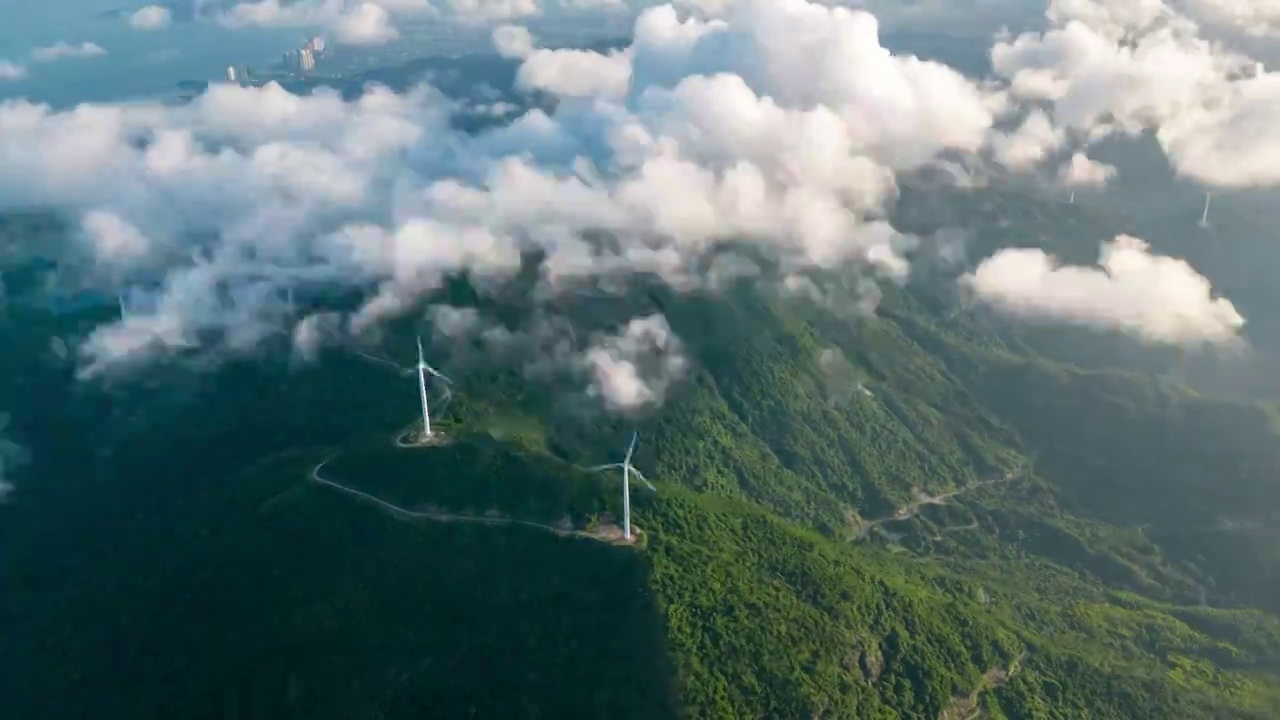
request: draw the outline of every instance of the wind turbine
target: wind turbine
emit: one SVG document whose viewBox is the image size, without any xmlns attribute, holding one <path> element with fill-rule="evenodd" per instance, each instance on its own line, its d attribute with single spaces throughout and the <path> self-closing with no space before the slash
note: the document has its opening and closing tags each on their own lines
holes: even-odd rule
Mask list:
<svg viewBox="0 0 1280 720">
<path fill-rule="evenodd" d="M 634 473 L 650 490 L 657 490 L 631 463 L 631 461 L 638 438 L 638 433 L 634 433 L 629 445 L 623 462 L 602 465 L 591 468 L 595 472 L 620 467 L 623 471 L 623 501 L 624 515 L 623 524 L 624 538 L 629 541 L 632 536 L 631 531 L 629 489 L 630 474 Z"/>
<path fill-rule="evenodd" d="M 1209 226 L 1208 216 L 1210 207 L 1211 193 L 1206 192 L 1204 210 L 1200 221 L 1199 226 L 1203 228 Z"/>
<path fill-rule="evenodd" d="M 418 358 L 417 372 L 423 420 L 424 438 L 428 438 L 432 436 L 426 386 L 426 372 L 448 383 L 452 383 L 451 380 L 425 362 L 423 348 L 420 335 L 417 339 Z"/>
</svg>

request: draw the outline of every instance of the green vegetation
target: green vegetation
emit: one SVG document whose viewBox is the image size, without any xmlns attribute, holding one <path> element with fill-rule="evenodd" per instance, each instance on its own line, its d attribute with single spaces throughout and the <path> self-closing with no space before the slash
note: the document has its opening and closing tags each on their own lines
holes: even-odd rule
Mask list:
<svg viewBox="0 0 1280 720">
<path fill-rule="evenodd" d="M 768 267 L 760 278 L 711 294 L 683 293 L 639 279 L 623 299 L 564 302 L 554 310 L 586 333 L 659 311 L 686 342 L 693 370 L 658 413 L 626 421 L 559 405 L 554 390 L 526 382 L 508 365 L 480 356 L 445 366 L 459 385 L 440 422 L 451 442 L 428 448 L 396 448 L 392 440 L 416 414 L 410 379 L 338 351 L 302 368 L 250 361 L 198 377 L 162 368 L 163 393 L 141 382 L 102 389 L 77 384 L 48 353 L 48 339 L 88 320 L 17 308 L 4 317 L 0 367 L 22 381 L 0 387 L 0 408 L 29 408 L 14 423 L 41 472 L 0 519 L 7 559 L 0 658 L 24 672 L 0 677 L 8 717 L 616 717 L 1068 720 L 1078 718 L 1272 718 L 1280 715 L 1280 543 L 1273 523 L 1280 514 L 1280 432 L 1273 407 L 1193 392 L 1114 359 L 1101 341 L 1079 356 L 1055 352 L 1046 337 L 972 311 L 956 312 L 937 278 L 886 289 L 874 316 L 854 310 L 860 278 L 837 272 L 821 279 L 825 302 L 772 291 Z M 1089 261 L 1108 228 L 1070 208 L 1030 208 L 997 193 L 925 200 L 905 194 L 900 225 L 977 227 L 976 253 L 1023 239 Z M 323 458 L 325 477 L 404 508 L 590 529 L 619 514 L 619 477 L 583 469 L 617 459 L 632 428 L 642 433 L 636 461 L 659 491 L 633 490 L 633 510 L 644 541 L 630 546 L 535 527 L 408 518 L 307 478 Z M 529 309 L 482 302 L 460 280 L 448 298 L 519 328 Z M 408 327 L 391 331 L 383 352 L 404 356 Z"/>
</svg>

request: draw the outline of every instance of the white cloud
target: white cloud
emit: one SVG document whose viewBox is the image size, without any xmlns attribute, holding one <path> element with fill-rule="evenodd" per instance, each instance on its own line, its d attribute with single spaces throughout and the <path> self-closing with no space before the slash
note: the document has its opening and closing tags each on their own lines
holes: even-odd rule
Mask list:
<svg viewBox="0 0 1280 720">
<path fill-rule="evenodd" d="M 0 59 L 0 81 L 24 79 L 27 75 L 27 71 L 26 67 L 7 60 Z"/>
<path fill-rule="evenodd" d="M 400 37 L 393 24 L 398 17 L 446 19 L 464 23 L 486 23 L 517 19 L 536 15 L 541 11 L 537 0 L 296 0 L 290 3 L 279 0 L 249 0 L 233 5 L 218 16 L 219 23 L 232 28 L 255 26 L 278 27 L 323 28 L 334 34 L 336 40 L 343 44 L 368 45 L 384 44 Z"/>
<path fill-rule="evenodd" d="M 1197 20 L 1209 24 L 1239 29 L 1250 35 L 1273 35 L 1280 34 L 1280 4 L 1272 0 L 1181 0 L 1178 4 Z"/>
<path fill-rule="evenodd" d="M 35 49 L 31 54 L 32 60 L 39 62 L 48 62 L 66 59 L 98 57 L 106 55 L 107 51 L 97 44 L 90 42 L 85 42 L 78 45 L 70 44 L 60 40 L 52 45 Z"/>
<path fill-rule="evenodd" d="M 976 299 L 1009 314 L 1030 320 L 1049 321 L 1120 330 L 1149 342 L 1173 344 L 1228 343 L 1236 338 L 1245 321 L 1228 299 L 1214 297 L 1210 282 L 1182 259 L 1152 254 L 1146 242 L 1123 234 L 1103 245 L 1098 267 L 1065 266 L 1039 249 L 1004 249 L 984 261 L 963 281 Z"/>
<path fill-rule="evenodd" d="M 1172 12 L 1162 0 L 1049 0 L 1045 16 L 1056 25 L 1065 25 L 1071 22 L 1080 22 L 1092 28 L 1103 28 L 1110 32 L 1124 34 L 1147 29 L 1172 16 Z"/>
<path fill-rule="evenodd" d="M 1054 27 L 997 42 L 990 53 L 996 74 L 1008 80 L 1011 94 L 1024 102 L 1046 106 L 1057 130 L 1075 138 L 1094 139 L 1117 132 L 1153 131 L 1178 173 L 1208 184 L 1228 186 L 1266 186 L 1280 184 L 1280 86 L 1280 76 L 1265 72 L 1254 60 L 1201 35 L 1201 22 L 1241 26 L 1257 20 L 1256 28 L 1265 29 L 1269 18 L 1280 17 L 1280 7 L 1268 2 L 1204 0 L 1121 2 L 1117 0 L 1052 0 L 1047 14 Z"/>
<path fill-rule="evenodd" d="M 580 359 L 592 378 L 587 395 L 599 398 L 609 411 L 622 413 L 631 413 L 662 402 L 671 386 L 683 376 L 688 366 L 679 339 L 671 330 L 664 315 L 656 314 L 632 319 L 618 335 L 598 337 Z"/>
<path fill-rule="evenodd" d="M 128 265 L 144 257 L 151 247 L 151 243 L 137 227 L 123 220 L 110 211 L 92 210 L 82 218 L 82 230 L 86 233 L 99 261 L 111 266 Z"/>
<path fill-rule="evenodd" d="M 501 25 L 493 30 L 492 35 L 493 46 L 502 57 L 517 59 L 524 58 L 530 55 L 534 49 L 534 38 L 526 27 L 511 25 Z"/>
<path fill-rule="evenodd" d="M 529 17 L 539 14 L 541 9 L 537 0 L 445 0 L 437 10 L 456 19 L 473 22 L 487 22 L 502 21 Z"/>
<path fill-rule="evenodd" d="M 623 53 L 600 54 L 595 52 L 572 49 L 537 49 L 531 51 L 524 57 L 516 78 L 516 86 L 523 90 L 538 90 L 562 97 L 597 97 L 618 98 L 625 95 L 630 85 L 631 65 L 629 58 Z"/>
<path fill-rule="evenodd" d="M 448 305 L 433 305 L 429 309 L 433 332 L 446 338 L 455 339 L 466 337 L 481 327 L 482 323 L 479 313 L 475 308 L 460 308 Z"/>
<path fill-rule="evenodd" d="M 1001 98 L 942 64 L 894 55 L 880 45 L 876 18 L 866 13 L 794 0 L 742 0 L 720 20 L 683 19 L 669 6 L 648 9 L 638 18 L 631 46 L 613 54 L 530 49 L 520 71 L 527 85 L 565 96 L 550 113 L 534 109 L 505 126 L 467 135 L 451 127 L 448 104 L 428 89 L 400 95 L 378 88 L 349 103 L 330 90 L 299 98 L 274 85 L 252 88 L 218 84 L 189 104 L 89 104 L 61 112 L 20 100 L 0 104 L 0 206 L 47 206 L 77 214 L 100 213 L 92 246 L 166 278 L 155 307 L 94 332 L 80 352 L 88 375 L 166 355 L 242 351 L 261 338 L 295 332 L 273 291 L 300 280 L 377 290 L 346 322 L 356 334 L 416 305 L 453 273 L 466 271 L 483 293 L 511 278 L 528 252 L 542 257 L 537 299 L 589 285 L 604 289 L 621 275 L 651 271 L 679 288 L 714 285 L 705 260 L 726 241 L 751 243 L 780 260 L 790 276 L 852 260 L 897 277 L 905 274 L 904 238 L 883 220 L 896 191 L 895 172 L 918 169 L 946 156 L 986 152 Z M 292 22 L 321 6 L 314 3 L 280 6 L 267 0 L 228 14 L 248 23 Z M 188 259 L 195 238 L 204 245 L 199 263 Z M 142 257 L 122 250 L 147 247 Z"/>
<path fill-rule="evenodd" d="M 161 29 L 170 25 L 172 20 L 170 11 L 164 7 L 156 5 L 151 5 L 140 8 L 129 17 L 129 25 L 135 29 L 143 31 L 151 31 Z"/>
<path fill-rule="evenodd" d="M 1028 170 L 1041 164 L 1061 147 L 1065 140 L 1064 133 L 1053 125 L 1052 121 L 1040 109 L 1033 109 L 1016 130 L 1010 133 L 996 133 L 992 139 L 992 148 L 995 159 L 1002 165 L 1014 171 Z"/>
<path fill-rule="evenodd" d="M 337 42 L 349 45 L 381 45 L 399 38 L 399 33 L 391 24 L 390 14 L 382 7 L 372 2 L 362 2 L 351 10 L 341 15 L 332 27 Z"/>
<path fill-rule="evenodd" d="M 1088 157 L 1084 153 L 1076 152 L 1071 156 L 1070 160 L 1059 169 L 1058 180 L 1061 185 L 1068 187 L 1099 187 L 1104 185 L 1118 173 L 1114 166 L 1096 161 Z"/>
<path fill-rule="evenodd" d="M 255 0 L 234 5 L 218 17 L 220 24 L 234 28 L 257 26 L 274 27 L 322 28 L 333 34 L 336 41 L 343 44 L 360 45 L 379 45 L 396 39 L 400 36 L 392 23 L 391 14 L 383 3 L 366 0 L 302 0 L 285 4 L 278 0 Z"/>
<path fill-rule="evenodd" d="M 314 361 L 318 356 L 321 349 L 340 340 L 343 332 L 343 317 L 336 313 L 325 312 L 307 315 L 293 329 L 292 342 L 296 359 L 308 362 Z"/>
<path fill-rule="evenodd" d="M 1272 186 L 1280 184 L 1280 74 L 1268 73 L 1260 77 L 1233 82 L 1213 104 L 1206 103 L 1164 123 L 1157 132 L 1157 136 L 1173 164 L 1180 173 L 1213 185 L 1228 186 Z"/>
</svg>

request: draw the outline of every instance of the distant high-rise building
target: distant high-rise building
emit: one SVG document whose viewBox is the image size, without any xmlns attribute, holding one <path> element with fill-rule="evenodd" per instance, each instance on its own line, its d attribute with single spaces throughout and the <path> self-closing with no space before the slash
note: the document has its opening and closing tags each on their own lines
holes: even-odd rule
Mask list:
<svg viewBox="0 0 1280 720">
<path fill-rule="evenodd" d="M 315 36 L 310 41 L 309 46 L 313 53 L 322 54 L 325 50 L 326 45 L 324 37 Z"/>
<path fill-rule="evenodd" d="M 237 69 L 233 66 L 228 66 L 226 69 L 226 77 L 228 82 L 234 83 L 238 81 L 238 74 Z"/>
<path fill-rule="evenodd" d="M 314 54 L 312 50 L 308 48 L 304 48 L 298 51 L 298 69 L 303 72 L 309 72 L 315 68 L 315 63 Z"/>
</svg>

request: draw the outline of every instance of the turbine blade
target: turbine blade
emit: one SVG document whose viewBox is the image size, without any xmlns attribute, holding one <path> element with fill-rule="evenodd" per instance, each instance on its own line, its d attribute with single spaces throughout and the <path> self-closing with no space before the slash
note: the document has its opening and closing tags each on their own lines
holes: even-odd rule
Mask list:
<svg viewBox="0 0 1280 720">
<path fill-rule="evenodd" d="M 601 471 L 614 468 L 619 468 L 623 467 L 623 463 L 612 463 L 588 468 L 589 471 Z"/>
<path fill-rule="evenodd" d="M 626 453 L 624 464 L 629 465 L 638 439 L 638 433 L 633 432 L 633 435 Z"/>
<path fill-rule="evenodd" d="M 431 374 L 443 380 L 448 383 L 454 383 L 451 379 L 441 373 L 433 367 L 423 361 L 421 366 Z"/>
<path fill-rule="evenodd" d="M 633 466 L 630 466 L 630 473 L 639 478 L 644 485 L 650 490 L 656 492 L 656 488 L 638 469 Z"/>
<path fill-rule="evenodd" d="M 425 365 L 423 349 L 420 334 L 417 338 L 417 345 L 419 365 L 421 366 Z"/>
</svg>

